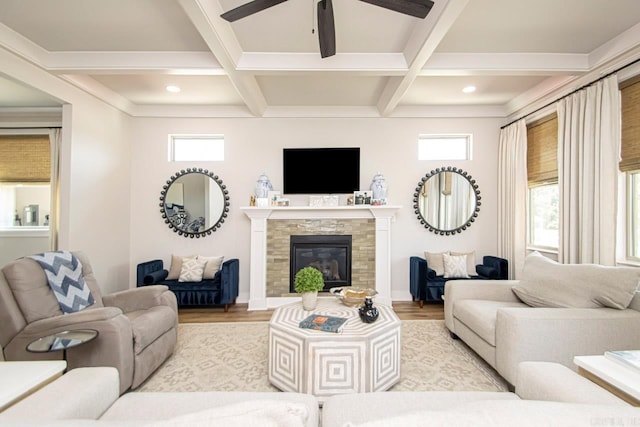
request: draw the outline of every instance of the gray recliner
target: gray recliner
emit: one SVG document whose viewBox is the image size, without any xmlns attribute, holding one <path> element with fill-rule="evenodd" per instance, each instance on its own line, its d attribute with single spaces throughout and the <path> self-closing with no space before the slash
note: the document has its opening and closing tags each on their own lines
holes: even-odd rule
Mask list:
<svg viewBox="0 0 640 427">
<path fill-rule="evenodd" d="M 127 290 L 103 296 L 97 283 L 89 260 L 80 252 L 73 253 L 82 262 L 84 279 L 96 302 L 85 310 L 63 315 L 56 298 L 48 284 L 44 271 L 37 262 L 29 258 L 22 258 L 8 264 L 2 268 L 0 276 L 0 347 L 3 351 L 5 360 L 29 360 L 62 359 L 64 352 L 33 353 L 26 350 L 27 346 L 36 339 L 66 330 L 83 329 L 93 329 L 99 332 L 97 339 L 65 351 L 68 369 L 97 366 L 111 366 L 118 369 L 120 378 L 120 392 L 137 387 L 155 371 L 173 352 L 176 344 L 178 319 L 175 295 L 165 286 L 159 285 Z"/>
</svg>

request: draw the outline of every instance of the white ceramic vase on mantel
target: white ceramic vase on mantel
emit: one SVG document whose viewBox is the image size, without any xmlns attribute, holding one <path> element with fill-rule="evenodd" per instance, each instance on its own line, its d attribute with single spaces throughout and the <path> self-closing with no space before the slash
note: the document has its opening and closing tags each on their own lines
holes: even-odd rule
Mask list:
<svg viewBox="0 0 640 427">
<path fill-rule="evenodd" d="M 313 292 L 306 292 L 301 294 L 303 310 L 310 311 L 315 309 L 317 305 L 317 301 L 318 293 L 317 291 Z"/>
<path fill-rule="evenodd" d="M 374 177 L 371 184 L 370 188 L 373 194 L 373 199 L 378 200 L 385 200 L 387 195 L 388 186 L 384 177 L 379 171 Z"/>
</svg>

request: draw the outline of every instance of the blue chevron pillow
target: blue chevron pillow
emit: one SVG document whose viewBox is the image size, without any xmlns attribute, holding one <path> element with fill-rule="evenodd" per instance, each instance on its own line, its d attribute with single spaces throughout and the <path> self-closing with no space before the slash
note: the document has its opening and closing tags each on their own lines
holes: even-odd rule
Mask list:
<svg viewBox="0 0 640 427">
<path fill-rule="evenodd" d="M 34 259 L 43 268 L 49 284 L 58 302 L 61 309 L 64 314 L 73 313 L 84 309 L 95 303 L 94 299 L 88 286 L 85 282 L 82 273 L 82 264 L 70 251 L 54 251 L 35 255 L 28 257 Z"/>
</svg>

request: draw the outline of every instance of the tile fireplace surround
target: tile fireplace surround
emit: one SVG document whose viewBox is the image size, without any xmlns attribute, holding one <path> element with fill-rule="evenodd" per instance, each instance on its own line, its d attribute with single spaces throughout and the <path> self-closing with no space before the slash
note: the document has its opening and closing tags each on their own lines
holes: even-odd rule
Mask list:
<svg viewBox="0 0 640 427">
<path fill-rule="evenodd" d="M 301 206 L 260 208 L 261 207 L 244 207 L 240 209 L 251 219 L 251 241 L 250 284 L 248 310 L 263 310 L 276 307 L 293 302 L 297 297 L 267 297 L 267 233 L 270 220 L 339 220 L 343 221 L 369 219 L 374 219 L 375 247 L 375 288 L 378 293 L 375 300 L 383 304 L 391 305 L 391 259 L 390 255 L 391 235 L 391 225 L 400 206 L 362 206 L 316 207 Z"/>
</svg>

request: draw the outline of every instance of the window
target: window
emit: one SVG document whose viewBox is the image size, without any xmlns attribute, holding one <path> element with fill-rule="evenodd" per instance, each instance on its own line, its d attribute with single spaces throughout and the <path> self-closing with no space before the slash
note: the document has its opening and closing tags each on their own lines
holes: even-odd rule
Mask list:
<svg viewBox="0 0 640 427">
<path fill-rule="evenodd" d="M 627 212 L 626 231 L 626 258 L 635 261 L 640 261 L 640 133 L 640 83 L 637 77 L 621 84 L 621 160 L 619 166 L 620 171 L 626 174 L 627 189 L 626 194 L 626 208 Z"/>
<path fill-rule="evenodd" d="M 49 226 L 49 222 L 51 202 L 51 157 L 49 135 L 38 135 L 20 134 L 18 135 L 0 135 L 0 228 L 45 226 Z"/>
<path fill-rule="evenodd" d="M 418 160 L 471 160 L 472 146 L 472 135 L 468 134 L 456 134 L 454 135 L 420 135 L 418 142 Z"/>
<path fill-rule="evenodd" d="M 170 135 L 169 142 L 169 161 L 224 161 L 224 137 L 220 135 Z"/>
<path fill-rule="evenodd" d="M 557 183 L 530 187 L 529 190 L 529 245 L 534 247 L 545 248 L 558 248 L 559 242 L 559 188 Z"/>
<path fill-rule="evenodd" d="M 557 116 L 554 114 L 541 120 L 528 125 L 527 132 L 527 163 L 528 185 L 528 247 L 551 249 L 557 249 L 559 245 L 559 194 L 557 157 L 558 125 Z"/>
</svg>

